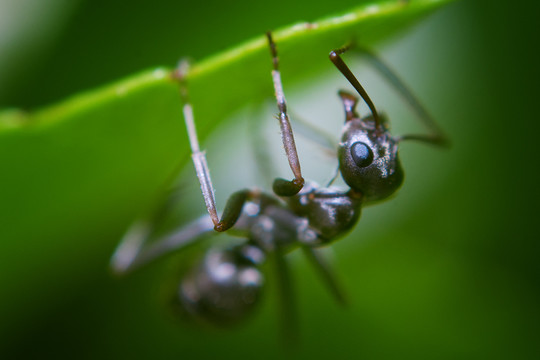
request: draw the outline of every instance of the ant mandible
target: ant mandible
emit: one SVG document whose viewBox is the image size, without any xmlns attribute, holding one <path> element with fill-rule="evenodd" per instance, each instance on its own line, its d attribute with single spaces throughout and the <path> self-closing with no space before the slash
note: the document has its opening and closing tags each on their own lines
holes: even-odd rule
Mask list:
<svg viewBox="0 0 540 360">
<path fill-rule="evenodd" d="M 367 93 L 340 56 L 348 49 L 341 48 L 330 52 L 330 60 L 345 77 L 370 108 L 371 114 L 362 118 L 355 111 L 359 98 L 346 91 L 338 91 L 345 110 L 345 123 L 338 151 L 339 170 L 349 189 L 344 190 L 333 187 L 320 187 L 313 183 L 304 181 L 301 170 L 282 85 L 276 45 L 270 32 L 266 34 L 273 64 L 272 77 L 279 114 L 278 118 L 284 147 L 294 179 L 288 180 L 277 178 L 273 184 L 274 196 L 255 189 L 243 189 L 231 195 L 220 219 L 217 213 L 213 188 L 204 152 L 200 150 L 185 78 L 188 71 L 187 62 L 181 62 L 174 75 L 180 86 L 184 118 L 190 143 L 193 161 L 206 206 L 209 214 L 147 245 L 152 229 L 152 223 L 139 221 L 127 232 L 111 261 L 114 272 L 121 274 L 129 272 L 167 253 L 178 250 L 215 232 L 223 232 L 231 228 L 246 241 L 227 248 L 210 248 L 202 259 L 181 281 L 176 291 L 177 303 L 188 313 L 211 322 L 220 324 L 236 322 L 249 314 L 257 302 L 264 282 L 261 266 L 269 255 L 275 256 L 278 266 L 278 279 L 283 296 L 290 296 L 292 290 L 283 256 L 292 249 L 300 247 L 316 267 L 329 289 L 340 302 L 346 301 L 332 273 L 317 249 L 343 236 L 354 227 L 360 216 L 362 206 L 368 203 L 386 199 L 402 185 L 403 174 L 398 155 L 398 144 L 404 140 L 418 140 L 437 145 L 446 144 L 446 138 L 419 103 L 393 73 L 371 53 L 364 51 L 375 63 L 378 69 L 392 82 L 432 131 L 430 135 L 410 135 L 395 137 L 390 134 L 386 118 L 378 112 Z M 292 307 L 285 302 L 285 310 Z M 285 317 L 293 317 L 291 310 Z"/>
</svg>

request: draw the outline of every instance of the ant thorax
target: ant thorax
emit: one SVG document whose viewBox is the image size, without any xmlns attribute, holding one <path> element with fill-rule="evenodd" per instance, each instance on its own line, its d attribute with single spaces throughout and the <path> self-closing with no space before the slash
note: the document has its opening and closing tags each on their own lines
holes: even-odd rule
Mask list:
<svg viewBox="0 0 540 360">
<path fill-rule="evenodd" d="M 300 193 L 287 199 L 287 203 L 290 209 L 297 215 L 307 219 L 309 227 L 315 231 L 318 236 L 306 244 L 314 246 L 327 244 L 341 237 L 351 230 L 355 225 L 360 217 L 362 201 L 362 197 L 352 196 L 350 191 L 345 191 L 336 187 L 320 187 L 312 182 L 308 182 L 304 187 Z"/>
</svg>

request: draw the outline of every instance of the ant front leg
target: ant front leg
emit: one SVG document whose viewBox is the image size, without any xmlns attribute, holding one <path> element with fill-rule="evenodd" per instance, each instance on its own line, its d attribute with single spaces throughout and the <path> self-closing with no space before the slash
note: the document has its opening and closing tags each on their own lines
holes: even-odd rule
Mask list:
<svg viewBox="0 0 540 360">
<path fill-rule="evenodd" d="M 282 85 L 279 67 L 279 62 L 276 45 L 272 38 L 271 32 L 267 32 L 266 34 L 272 58 L 273 64 L 272 76 L 279 113 L 279 120 L 283 143 L 290 167 L 294 175 L 294 179 L 290 181 L 280 178 L 275 178 L 273 185 L 274 192 L 279 196 L 292 196 L 298 193 L 302 188 L 304 184 L 297 152 L 292 129 L 287 112 L 287 107 Z"/>
<path fill-rule="evenodd" d="M 189 67 L 188 62 L 184 60 L 179 63 L 178 67 L 172 76 L 179 81 L 180 88 L 180 92 L 183 104 L 183 113 L 186 126 L 192 154 L 192 158 L 207 210 L 214 225 L 214 230 L 218 232 L 223 232 L 234 226 L 242 211 L 243 206 L 247 200 L 255 196 L 255 192 L 247 189 L 236 192 L 228 199 L 224 212 L 221 219 L 219 219 L 216 208 L 214 190 L 204 151 L 200 150 L 194 119 L 192 106 L 189 100 L 186 82 L 186 77 Z"/>
</svg>

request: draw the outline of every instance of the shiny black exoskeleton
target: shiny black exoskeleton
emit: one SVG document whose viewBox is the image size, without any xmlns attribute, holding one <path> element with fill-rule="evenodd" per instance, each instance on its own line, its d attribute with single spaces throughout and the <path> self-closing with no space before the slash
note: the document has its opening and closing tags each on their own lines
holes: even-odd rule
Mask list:
<svg viewBox="0 0 540 360">
<path fill-rule="evenodd" d="M 289 197 L 277 198 L 272 195 L 246 191 L 244 208 L 249 207 L 249 214 L 241 213 L 233 229 L 248 240 L 246 245 L 210 251 L 196 268 L 181 281 L 179 294 L 182 306 L 195 315 L 208 321 L 229 324 L 235 319 L 239 320 L 251 313 L 263 284 L 263 275 L 259 268 L 268 253 L 275 251 L 277 247 L 286 251 L 299 246 L 314 248 L 327 244 L 343 236 L 355 226 L 360 217 L 362 205 L 366 202 L 382 200 L 395 192 L 401 184 L 403 176 L 397 153 L 397 143 L 385 128 L 378 130 L 372 116 L 361 119 L 355 111 L 357 100 L 352 94 L 341 91 L 339 94 L 345 107 L 346 121 L 339 147 L 339 165 L 343 179 L 352 189 L 344 190 L 335 187 L 325 188 L 312 183 L 306 183 L 298 194 Z M 238 198 L 232 197 L 228 204 L 229 208 L 238 206 Z M 256 248 L 261 252 L 253 257 Z M 248 249 L 253 253 L 246 257 Z"/>
<path fill-rule="evenodd" d="M 181 309 L 194 317 L 216 324 L 232 324 L 251 314 L 259 299 L 265 282 L 261 266 L 268 258 L 274 258 L 276 263 L 278 286 L 283 297 L 291 297 L 292 290 L 283 254 L 300 247 L 314 265 L 325 283 L 338 301 L 344 302 L 345 298 L 317 248 L 342 237 L 358 223 L 363 205 L 389 198 L 400 186 L 404 178 L 398 155 L 398 143 L 403 140 L 412 139 L 440 145 L 447 141 L 427 113 L 388 67 L 370 53 L 365 53 L 376 62 L 377 68 L 392 82 L 421 118 L 434 132 L 430 135 L 410 135 L 394 137 L 390 134 L 386 119 L 378 113 L 372 101 L 340 56 L 347 49 L 340 49 L 330 52 L 330 59 L 368 105 L 371 114 L 361 117 L 355 112 L 359 97 L 345 91 L 338 92 L 345 110 L 345 123 L 337 153 L 340 173 L 349 188 L 321 187 L 303 179 L 282 85 L 276 45 L 268 32 L 267 37 L 273 64 L 272 77 L 279 113 L 278 119 L 285 151 L 294 176 L 293 180 L 275 179 L 273 186 L 274 194 L 268 194 L 252 189 L 241 190 L 230 196 L 221 217 L 217 213 L 211 179 L 204 151 L 200 150 L 194 120 L 192 107 L 188 99 L 187 82 L 189 75 L 187 63 L 183 61 L 172 76 L 179 82 L 183 104 L 183 112 L 192 152 L 192 157 L 208 213 L 209 214 L 149 244 L 153 227 L 147 220 L 136 223 L 126 234 L 112 259 L 113 269 L 118 273 L 126 273 L 172 251 L 178 250 L 204 237 L 228 230 L 245 240 L 239 244 L 226 248 L 214 247 L 182 278 L 175 292 L 176 303 Z M 287 323 L 293 315 L 288 301 L 283 301 L 283 317 Z"/>
<path fill-rule="evenodd" d="M 178 288 L 175 303 L 181 306 L 181 310 L 218 324 L 226 325 L 237 322 L 250 314 L 259 299 L 264 278 L 258 266 L 264 261 L 265 255 L 258 247 L 246 244 L 224 249 L 212 249 L 206 253 L 201 262 L 185 275 Z"/>
</svg>

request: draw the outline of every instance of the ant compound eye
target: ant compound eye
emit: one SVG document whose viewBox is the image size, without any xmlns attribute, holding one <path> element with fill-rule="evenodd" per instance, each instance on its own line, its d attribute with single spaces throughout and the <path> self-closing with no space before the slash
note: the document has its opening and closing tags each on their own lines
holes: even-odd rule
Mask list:
<svg viewBox="0 0 540 360">
<path fill-rule="evenodd" d="M 351 147 L 351 154 L 354 161 L 358 167 L 363 168 L 369 166 L 373 161 L 373 153 L 369 146 L 362 142 L 355 142 Z"/>
</svg>

